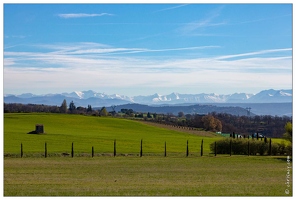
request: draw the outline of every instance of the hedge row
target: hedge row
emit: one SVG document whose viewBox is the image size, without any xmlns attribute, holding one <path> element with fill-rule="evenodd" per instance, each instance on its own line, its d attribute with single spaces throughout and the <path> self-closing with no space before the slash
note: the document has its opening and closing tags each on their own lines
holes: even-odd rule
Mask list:
<svg viewBox="0 0 296 200">
<path fill-rule="evenodd" d="M 285 145 L 285 143 L 284 142 L 280 143 L 272 143 L 272 141 L 270 145 L 270 139 L 266 141 L 247 139 L 240 138 L 242 139 L 240 139 L 226 138 L 216 142 L 216 148 L 217 154 L 230 154 L 230 150 L 231 150 L 231 154 L 242 155 L 248 155 L 248 153 L 251 155 L 270 155 L 268 154 L 275 155 L 292 155 L 292 146 L 291 144 Z M 214 143 L 210 144 L 210 149 L 214 154 L 215 152 L 215 142 Z M 270 151 L 270 147 L 271 145 L 271 152 Z"/>
</svg>

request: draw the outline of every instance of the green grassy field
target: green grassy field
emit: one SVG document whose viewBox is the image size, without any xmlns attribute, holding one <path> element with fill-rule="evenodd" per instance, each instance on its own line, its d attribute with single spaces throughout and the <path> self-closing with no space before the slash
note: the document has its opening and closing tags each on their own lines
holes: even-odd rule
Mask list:
<svg viewBox="0 0 296 200">
<path fill-rule="evenodd" d="M 11 154 L 17 156 L 4 156 L 4 196 L 292 196 L 292 190 L 287 187 L 287 156 L 239 156 L 219 155 L 215 157 L 210 153 L 209 144 L 222 137 L 209 132 L 208 137 L 178 131 L 126 119 L 110 118 L 76 115 L 50 114 L 4 114 L 4 155 Z M 35 124 L 43 124 L 46 134 L 33 135 L 27 133 L 35 129 Z M 74 142 L 75 158 L 57 156 L 64 152 L 70 153 L 72 141 Z M 101 156 L 108 154 L 112 155 L 114 138 L 117 142 L 117 157 L 107 156 Z M 143 139 L 143 157 L 138 157 L 141 139 Z M 200 157 L 200 146 L 202 138 L 204 142 L 204 156 Z M 49 157 L 43 158 L 45 141 L 47 144 Z M 187 139 L 189 143 L 190 157 L 185 156 Z M 21 142 L 25 153 L 23 158 L 19 158 Z M 165 140 L 166 141 L 168 158 L 163 156 Z M 92 145 L 95 149 L 95 157 L 90 157 Z M 287 189 L 291 190 L 286 194 Z M 292 177 L 288 180 L 292 182 Z"/>
<path fill-rule="evenodd" d="M 23 144 L 24 155 L 35 153 L 43 153 L 45 142 L 47 143 L 48 153 L 54 153 L 71 152 L 72 141 L 74 144 L 74 149 L 75 153 L 90 153 L 93 145 L 96 153 L 113 153 L 113 143 L 116 138 L 117 154 L 139 153 L 140 149 L 140 140 L 143 139 L 143 153 L 158 153 L 162 154 L 164 151 L 164 143 L 166 140 L 167 146 L 167 152 L 185 152 L 187 139 L 189 142 L 189 151 L 198 154 L 200 151 L 201 140 L 204 139 L 204 153 L 210 153 L 209 144 L 222 137 L 209 134 L 210 137 L 204 137 L 161 128 L 135 121 L 125 119 L 96 117 L 79 115 L 47 114 L 4 114 L 4 154 L 13 154 L 20 153 L 20 144 Z M 43 124 L 46 134 L 26 134 L 29 132 L 35 130 L 35 124 Z"/>
<path fill-rule="evenodd" d="M 249 157 L 245 156 L 224 156 L 220 155 L 219 157 L 165 157 L 151 156 L 141 157 L 99 157 L 89 158 L 85 157 L 67 158 L 58 157 L 46 158 L 5 158 L 4 163 L 4 196 L 292 196 L 292 190 L 286 184 L 287 164 L 286 157 L 253 156 Z M 289 189 L 289 194 L 285 194 L 287 189 Z"/>
</svg>

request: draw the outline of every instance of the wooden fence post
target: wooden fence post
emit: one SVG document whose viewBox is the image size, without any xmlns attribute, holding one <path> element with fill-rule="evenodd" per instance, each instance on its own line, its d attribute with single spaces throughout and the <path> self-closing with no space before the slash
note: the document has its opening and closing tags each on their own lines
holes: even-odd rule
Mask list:
<svg viewBox="0 0 296 200">
<path fill-rule="evenodd" d="M 186 157 L 188 157 L 189 153 L 188 140 L 187 141 L 186 153 Z"/>
<path fill-rule="evenodd" d="M 201 156 L 203 156 L 203 140 L 202 138 L 201 145 Z"/>
<path fill-rule="evenodd" d="M 92 157 L 94 157 L 94 147 L 92 145 Z"/>
<path fill-rule="evenodd" d="M 272 153 L 272 150 L 271 139 L 270 137 L 269 146 L 269 154 L 271 157 Z"/>
<path fill-rule="evenodd" d="M 116 140 L 114 140 L 114 158 L 116 155 Z"/>
<path fill-rule="evenodd" d="M 215 157 L 217 154 L 217 145 L 215 140 Z"/>
<path fill-rule="evenodd" d="M 250 154 L 250 144 L 248 140 L 248 157 Z"/>
<path fill-rule="evenodd" d="M 23 146 L 21 142 L 21 159 L 23 156 Z"/>
<path fill-rule="evenodd" d="M 188 141 L 187 139 L 186 152 L 186 157 L 190 156 L 189 155 L 189 150 Z"/>
<path fill-rule="evenodd" d="M 45 158 L 47 158 L 47 143 L 45 141 Z"/>
<path fill-rule="evenodd" d="M 141 139 L 140 152 L 140 157 L 142 157 L 142 152 L 143 154 L 142 147 L 142 139 Z"/>
<path fill-rule="evenodd" d="M 74 146 L 72 141 L 71 155 L 72 159 L 74 156 Z"/>
<path fill-rule="evenodd" d="M 230 139 L 230 157 L 232 154 L 232 139 Z"/>
<path fill-rule="evenodd" d="M 167 155 L 166 148 L 166 143 L 165 141 L 164 150 L 164 157 L 168 156 Z"/>
</svg>

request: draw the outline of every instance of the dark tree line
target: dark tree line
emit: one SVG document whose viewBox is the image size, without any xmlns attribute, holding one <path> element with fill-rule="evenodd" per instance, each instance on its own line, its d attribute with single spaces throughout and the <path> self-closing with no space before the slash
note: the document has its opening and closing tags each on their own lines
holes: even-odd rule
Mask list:
<svg viewBox="0 0 296 200">
<path fill-rule="evenodd" d="M 172 113 L 167 113 L 169 114 L 153 114 L 153 120 L 158 122 L 159 123 L 164 123 L 170 125 L 186 127 L 198 128 L 202 128 L 208 131 L 221 131 L 223 130 L 223 126 L 220 120 L 216 118 L 211 115 L 200 115 L 196 114 L 192 115 L 188 114 L 184 115 L 177 115 L 183 117 L 178 117 L 173 115 Z"/>
<path fill-rule="evenodd" d="M 211 115 L 220 120 L 221 120 L 224 132 L 234 132 L 242 134 L 259 133 L 260 133 L 267 137 L 282 137 L 285 132 L 285 126 L 288 122 L 292 122 L 292 118 L 291 117 L 283 116 L 282 117 L 276 116 L 264 115 L 260 116 L 258 115 L 253 117 L 243 116 L 238 116 L 222 113 L 211 113 Z"/>
<path fill-rule="evenodd" d="M 152 120 L 172 125 L 189 127 L 200 128 L 211 131 L 221 131 L 225 133 L 231 133 L 235 132 L 241 135 L 251 135 L 255 133 L 260 133 L 267 137 L 282 137 L 285 132 L 285 127 L 288 122 L 292 122 L 292 117 L 282 116 L 283 117 L 266 115 L 258 116 L 241 116 L 233 115 L 225 113 L 216 113 L 214 112 L 207 115 L 203 115 L 193 114 L 194 115 L 187 114 L 180 118 L 172 115 L 173 114 L 163 115 L 157 115 L 157 117 Z"/>
<path fill-rule="evenodd" d="M 68 106 L 66 100 L 64 100 L 61 105 L 62 106 L 54 106 L 39 104 L 30 104 L 10 103 L 4 103 L 4 113 L 27 113 L 36 112 L 55 113 L 60 113 L 79 114 L 88 114 L 97 115 L 101 114 L 99 112 L 92 109 L 91 105 L 87 105 L 89 106 L 87 108 L 79 106 L 77 108 L 72 100 Z"/>
<path fill-rule="evenodd" d="M 4 103 L 4 113 L 24 113 L 37 112 L 54 113 L 61 113 L 61 111 L 60 107 L 56 106 L 52 106 L 40 104 L 29 104 L 11 103 Z"/>
<path fill-rule="evenodd" d="M 267 137 L 277 137 L 281 138 L 285 132 L 285 126 L 288 122 L 292 122 L 292 118 L 285 116 L 280 117 L 278 116 L 265 115 L 259 116 L 241 116 L 233 115 L 226 113 L 220 113 L 212 112 L 207 115 L 191 114 L 186 114 L 179 112 L 177 117 L 171 113 L 163 114 L 150 113 L 145 116 L 143 113 L 136 112 L 131 109 L 122 109 L 121 112 L 126 114 L 127 117 L 143 118 L 147 120 L 154 121 L 160 123 L 164 123 L 170 125 L 186 127 L 198 128 L 202 128 L 209 131 L 220 131 L 224 133 L 236 133 L 242 135 L 248 135 L 251 137 L 252 134 L 259 133 Z"/>
</svg>

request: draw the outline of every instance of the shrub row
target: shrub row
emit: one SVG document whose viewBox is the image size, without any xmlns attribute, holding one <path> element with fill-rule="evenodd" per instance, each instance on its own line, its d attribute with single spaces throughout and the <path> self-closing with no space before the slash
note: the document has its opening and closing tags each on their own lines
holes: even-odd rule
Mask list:
<svg viewBox="0 0 296 200">
<path fill-rule="evenodd" d="M 251 155 L 267 155 L 270 153 L 273 155 L 291 155 L 292 153 L 292 146 L 291 144 L 285 145 L 285 143 L 284 142 L 280 143 L 271 143 L 271 153 L 270 150 L 270 140 L 264 141 L 257 140 L 241 139 L 226 138 L 216 142 L 216 146 L 217 154 L 230 154 L 230 148 L 231 150 L 231 154 L 242 155 L 248 155 L 248 151 Z M 210 149 L 214 154 L 215 152 L 215 141 L 214 143 L 210 144 Z"/>
</svg>

